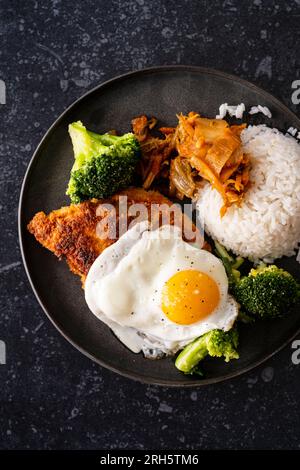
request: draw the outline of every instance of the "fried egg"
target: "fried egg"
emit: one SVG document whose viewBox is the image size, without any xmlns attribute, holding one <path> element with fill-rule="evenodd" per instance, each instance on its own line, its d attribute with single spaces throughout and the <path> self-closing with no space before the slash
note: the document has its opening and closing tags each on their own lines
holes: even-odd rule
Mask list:
<svg viewBox="0 0 300 470">
<path fill-rule="evenodd" d="M 85 298 L 90 309 L 97 317 L 111 328 L 116 335 L 128 348 L 137 353 L 141 351 L 148 357 L 159 357 L 165 354 L 171 355 L 196 338 L 213 329 L 229 330 L 238 316 L 238 305 L 228 293 L 228 279 L 222 262 L 214 255 L 182 240 L 180 228 L 166 225 L 156 230 L 151 230 L 147 221 L 137 224 L 126 232 L 117 242 L 105 250 L 94 262 L 88 274 L 85 285 Z"/>
</svg>

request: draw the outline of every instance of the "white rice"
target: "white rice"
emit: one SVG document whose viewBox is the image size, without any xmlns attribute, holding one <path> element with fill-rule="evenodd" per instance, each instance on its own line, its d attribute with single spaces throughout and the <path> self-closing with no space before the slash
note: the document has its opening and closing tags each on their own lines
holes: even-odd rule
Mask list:
<svg viewBox="0 0 300 470">
<path fill-rule="evenodd" d="M 250 126 L 242 132 L 241 136 L 244 147 L 244 151 L 250 155 L 252 166 L 250 173 L 250 178 L 252 185 L 248 190 L 240 207 L 234 205 L 229 208 L 223 218 L 220 217 L 220 209 L 223 205 L 222 196 L 207 183 L 200 192 L 197 204 L 198 214 L 206 232 L 236 254 L 254 261 L 263 260 L 268 263 L 284 255 L 289 256 L 294 255 L 300 240 L 300 144 L 291 136 L 287 137 L 276 129 L 272 129 L 264 125 Z"/>
<path fill-rule="evenodd" d="M 237 105 L 228 105 L 228 103 L 222 103 L 219 108 L 219 113 L 220 114 L 216 115 L 216 119 L 224 119 L 224 118 L 227 114 L 228 113 L 231 117 L 235 117 L 238 119 L 242 119 L 243 115 L 245 111 L 245 107 L 244 103 L 241 103 Z"/>
<path fill-rule="evenodd" d="M 291 127 L 287 130 L 287 134 L 288 133 L 294 137 L 296 136 L 298 132 L 297 128 Z"/>
<path fill-rule="evenodd" d="M 249 112 L 250 115 L 255 115 L 253 114 L 261 113 L 268 117 L 268 118 L 272 118 L 272 114 L 268 107 L 259 105 L 257 106 L 252 106 Z"/>
</svg>

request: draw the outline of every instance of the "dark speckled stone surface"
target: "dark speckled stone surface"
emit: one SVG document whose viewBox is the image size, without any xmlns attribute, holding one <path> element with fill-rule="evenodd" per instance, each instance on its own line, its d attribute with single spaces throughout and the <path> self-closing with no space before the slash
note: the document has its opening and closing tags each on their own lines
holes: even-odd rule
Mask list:
<svg viewBox="0 0 300 470">
<path fill-rule="evenodd" d="M 32 293 L 21 262 L 17 234 L 17 206 L 21 182 L 32 152 L 49 126 L 72 101 L 102 81 L 124 72 L 153 65 L 172 64 L 187 64 L 207 66 L 236 74 L 252 81 L 273 93 L 299 115 L 300 107 L 291 103 L 291 83 L 299 78 L 300 0 L 276 1 L 199 1 L 188 0 L 132 1 L 34 1 L 0 0 L 0 78 L 6 82 L 7 104 L 0 106 L 1 206 L 0 218 L 1 228 L 0 261 L 1 290 L 0 339 L 7 343 L 7 365 L 0 365 L 0 449 L 91 449 L 132 448 L 137 449 L 296 448 L 300 447 L 299 407 L 300 403 L 300 367 L 291 363 L 292 348 L 288 347 L 267 363 L 245 376 L 223 384 L 195 390 L 167 389 L 139 384 L 117 376 L 90 362 L 63 339 L 46 318 Z"/>
</svg>

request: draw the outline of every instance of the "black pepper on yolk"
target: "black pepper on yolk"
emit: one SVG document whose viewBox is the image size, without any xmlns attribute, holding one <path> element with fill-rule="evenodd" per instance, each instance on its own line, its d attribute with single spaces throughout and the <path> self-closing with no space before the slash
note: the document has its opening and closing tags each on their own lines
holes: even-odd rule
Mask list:
<svg viewBox="0 0 300 470">
<path fill-rule="evenodd" d="M 162 310 L 169 320 L 182 325 L 187 325 L 195 323 L 206 317 L 214 311 L 218 305 L 220 300 L 220 292 L 215 280 L 205 273 L 197 270 L 184 270 L 178 272 L 170 278 L 164 285 L 162 291 Z"/>
</svg>

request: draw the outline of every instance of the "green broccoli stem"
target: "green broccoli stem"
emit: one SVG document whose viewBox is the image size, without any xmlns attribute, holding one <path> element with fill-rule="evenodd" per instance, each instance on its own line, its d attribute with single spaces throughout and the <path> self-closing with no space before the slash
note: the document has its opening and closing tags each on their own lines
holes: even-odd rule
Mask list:
<svg viewBox="0 0 300 470">
<path fill-rule="evenodd" d="M 241 265 L 243 264 L 244 260 L 245 259 L 239 256 L 237 257 L 236 258 L 236 259 L 233 265 L 232 264 L 233 269 L 238 270 Z"/>
<path fill-rule="evenodd" d="M 245 260 L 241 257 L 233 258 L 222 245 L 218 242 L 214 240 L 215 246 L 215 251 L 222 261 L 226 271 L 228 278 L 229 284 L 232 288 L 240 279 L 240 275 L 239 268 Z"/>
<path fill-rule="evenodd" d="M 104 152 L 107 151 L 107 146 L 98 138 L 97 134 L 91 132 L 86 130 L 86 129 L 80 121 L 78 121 L 69 125 L 69 133 L 72 141 L 75 160 L 71 172 L 75 171 L 79 168 L 88 160 L 89 160 L 95 156 Z"/>
<path fill-rule="evenodd" d="M 91 131 L 87 131 L 87 132 L 90 136 L 91 137 L 101 143 L 105 147 L 113 145 L 118 142 L 121 138 L 120 136 L 113 135 L 108 133 L 100 135 Z"/>
<path fill-rule="evenodd" d="M 255 322 L 255 318 L 252 316 L 246 313 L 242 310 L 240 310 L 238 314 L 238 316 L 237 321 L 238 321 L 245 324 L 253 324 Z"/>
<path fill-rule="evenodd" d="M 207 344 L 206 343 L 207 339 L 207 335 L 204 335 L 188 345 L 184 348 L 178 356 L 175 362 L 176 368 L 185 373 L 189 374 L 195 369 L 199 362 L 203 360 L 208 354 Z"/>
<path fill-rule="evenodd" d="M 211 330 L 203 335 L 202 336 L 186 346 L 178 356 L 175 362 L 175 367 L 186 374 L 194 374 L 199 372 L 199 367 L 198 365 L 207 355 L 213 357 L 223 357 L 226 363 L 233 359 L 237 359 L 239 356 L 236 349 L 238 345 L 238 332 L 236 328 L 232 328 L 228 331 L 225 331 L 218 329 Z"/>
<path fill-rule="evenodd" d="M 233 263 L 234 262 L 234 258 L 232 256 L 231 257 L 227 251 L 219 242 L 215 240 L 214 242 L 216 251 L 219 256 L 222 260 L 226 260 L 231 263 Z"/>
</svg>

